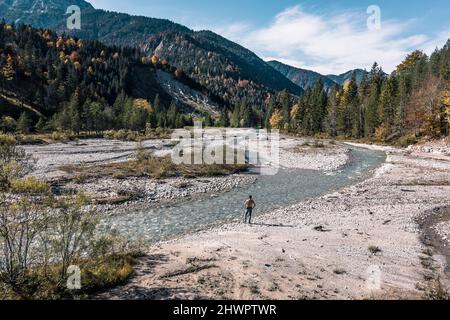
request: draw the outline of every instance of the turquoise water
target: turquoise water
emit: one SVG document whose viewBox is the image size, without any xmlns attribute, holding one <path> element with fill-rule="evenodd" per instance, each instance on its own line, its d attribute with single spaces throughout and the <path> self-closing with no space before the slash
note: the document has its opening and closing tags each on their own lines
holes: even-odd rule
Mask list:
<svg viewBox="0 0 450 320">
<path fill-rule="evenodd" d="M 326 194 L 359 181 L 372 170 L 380 166 L 386 160 L 386 155 L 381 152 L 351 147 L 351 162 L 336 174 L 330 175 L 316 171 L 292 169 L 284 169 L 274 176 L 260 176 L 255 184 L 239 188 L 207 199 L 193 200 L 162 208 L 150 208 L 127 214 L 108 217 L 102 223 L 102 229 L 107 228 L 116 229 L 122 234 L 131 238 L 140 238 L 152 242 L 173 238 L 184 234 L 227 222 L 243 220 L 243 204 L 248 195 L 252 195 L 258 204 L 254 216 L 282 207 Z"/>
</svg>

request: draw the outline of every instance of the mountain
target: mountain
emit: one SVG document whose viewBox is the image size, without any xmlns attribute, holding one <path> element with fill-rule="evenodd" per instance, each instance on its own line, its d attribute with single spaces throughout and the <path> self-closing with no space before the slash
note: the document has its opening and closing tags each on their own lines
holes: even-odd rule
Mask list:
<svg viewBox="0 0 450 320">
<path fill-rule="evenodd" d="M 305 90 L 312 87 L 319 80 L 321 80 L 325 88 L 329 89 L 337 83 L 328 77 L 320 74 L 316 72 L 298 68 L 287 65 L 277 61 L 269 61 L 268 64 L 287 78 Z"/>
<path fill-rule="evenodd" d="M 79 102 L 78 108 L 94 108 L 100 118 L 109 118 L 114 112 L 117 121 L 113 128 L 129 128 L 131 124 L 123 125 L 117 119 L 124 120 L 116 113 L 118 97 L 124 96 L 131 101 L 150 101 L 156 114 L 163 117 L 173 104 L 180 113 L 199 115 L 210 114 L 219 115 L 224 102 L 200 84 L 169 64 L 154 64 L 151 60 L 143 59 L 137 49 L 105 45 L 97 41 L 81 40 L 67 36 L 60 37 L 54 32 L 43 29 L 38 29 L 22 24 L 16 27 L 0 22 L 0 117 L 9 116 L 16 119 L 24 111 L 36 121 L 40 118 L 48 120 L 61 113 L 76 95 Z M 161 126 L 175 126 L 176 119 L 172 117 L 172 121 L 169 125 L 167 119 L 161 119 Z M 133 121 L 137 121 L 139 115 L 133 115 Z M 76 111 L 85 115 L 85 109 Z M 92 120 L 88 118 L 86 124 Z M 177 125 L 183 123 L 178 120 Z"/>
<path fill-rule="evenodd" d="M 351 79 L 354 71 L 355 73 L 357 82 L 359 85 L 362 79 L 363 75 L 366 71 L 359 69 L 351 70 L 347 72 L 340 75 L 323 75 L 313 71 L 298 68 L 288 65 L 282 63 L 274 60 L 267 63 L 282 74 L 287 78 L 305 90 L 308 88 L 310 88 L 320 79 L 324 85 L 325 89 L 329 89 L 336 84 L 341 86 Z"/>
<path fill-rule="evenodd" d="M 303 91 L 300 87 L 290 81 L 251 51 L 210 31 L 194 31 L 184 26 L 165 20 L 105 11 L 96 9 L 86 1 L 80 0 L 0 0 L 0 16 L 9 22 L 19 22 L 28 23 L 34 26 L 48 28 L 84 39 L 101 41 L 106 44 L 139 48 L 149 56 L 156 55 L 159 62 L 163 64 L 167 63 L 180 69 L 187 75 L 209 90 L 213 94 L 219 97 L 228 104 L 233 105 L 239 103 L 243 98 L 262 109 L 269 94 L 283 90 L 295 95 L 300 95 Z M 68 5 L 78 5 L 81 9 L 81 30 L 67 30 L 66 23 L 67 17 L 66 13 Z"/>
<path fill-rule="evenodd" d="M 351 70 L 347 72 L 340 75 L 329 75 L 325 76 L 327 77 L 340 85 L 344 85 L 347 81 L 351 80 L 353 73 L 355 73 L 357 82 L 359 85 L 361 81 L 364 73 L 368 73 L 367 72 L 361 69 L 354 69 L 356 70 Z"/>
<path fill-rule="evenodd" d="M 25 23 L 30 24 L 36 27 L 51 27 L 60 24 L 69 6 L 73 5 L 77 5 L 81 8 L 83 12 L 94 10 L 94 8 L 87 2 L 76 0 L 2 0 L 0 3 L 0 16 L 9 22 L 17 23 Z"/>
</svg>

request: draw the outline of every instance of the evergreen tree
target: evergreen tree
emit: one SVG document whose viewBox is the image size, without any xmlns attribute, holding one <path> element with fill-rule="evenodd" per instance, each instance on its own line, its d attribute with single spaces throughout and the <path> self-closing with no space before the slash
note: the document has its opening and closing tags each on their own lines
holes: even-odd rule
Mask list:
<svg viewBox="0 0 450 320">
<path fill-rule="evenodd" d="M 240 115 L 241 113 L 240 104 L 236 104 L 238 105 L 235 105 L 234 111 L 233 111 L 231 119 L 231 125 L 233 128 L 237 128 L 241 127 L 241 120 Z"/>
<path fill-rule="evenodd" d="M 271 129 L 271 127 L 270 120 L 275 110 L 276 106 L 276 101 L 274 96 L 272 94 L 269 98 L 267 106 L 267 110 L 265 116 L 265 128 L 270 129 Z"/>
<path fill-rule="evenodd" d="M 178 128 L 177 127 L 177 119 L 178 113 L 176 103 L 174 100 L 171 103 L 171 104 L 167 113 L 167 126 L 172 129 Z"/>
<path fill-rule="evenodd" d="M 154 111 L 156 114 L 163 111 L 161 107 L 160 97 L 159 94 L 157 94 L 154 99 L 153 106 Z"/>
<path fill-rule="evenodd" d="M 318 134 L 322 132 L 323 122 L 326 116 L 327 100 L 328 99 L 323 84 L 323 82 L 319 79 L 316 83 L 312 92 L 311 110 L 309 110 L 311 113 L 311 121 L 310 126 L 308 129 L 310 135 Z"/>
<path fill-rule="evenodd" d="M 393 134 L 396 129 L 395 123 L 396 124 L 395 120 L 397 116 L 396 113 L 398 109 L 398 99 L 397 95 L 398 89 L 397 81 L 396 77 L 392 76 L 387 80 L 383 83 L 382 90 L 380 98 L 380 115 L 381 125 L 384 132 L 384 140 L 392 134 Z"/>
<path fill-rule="evenodd" d="M 371 137 L 375 134 L 375 130 L 379 127 L 380 123 L 379 116 L 379 101 L 381 92 L 381 88 L 384 78 L 383 72 L 376 62 L 373 66 L 369 76 L 370 90 L 366 112 L 365 117 L 365 134 L 367 137 Z"/>
<path fill-rule="evenodd" d="M 217 123 L 217 126 L 224 128 L 226 128 L 230 126 L 230 121 L 227 110 L 226 109 L 222 109 L 220 117 Z"/>
<path fill-rule="evenodd" d="M 326 122 L 328 130 L 327 131 L 330 136 L 335 137 L 338 135 L 337 126 L 338 109 L 340 104 L 340 100 L 339 98 L 340 94 L 339 92 L 340 90 L 338 85 L 336 85 L 331 89 L 330 94 L 328 101 L 327 112 L 327 118 Z"/>
<path fill-rule="evenodd" d="M 25 112 L 22 112 L 17 122 L 17 130 L 22 133 L 26 133 L 25 134 L 30 132 L 32 127 L 32 122 L 31 120 Z"/>
<path fill-rule="evenodd" d="M 46 129 L 46 125 L 45 121 L 41 116 L 38 121 L 35 127 L 36 127 L 36 130 L 40 131 L 44 131 Z"/>
<path fill-rule="evenodd" d="M 204 121 L 204 126 L 206 127 L 210 127 L 214 126 L 214 121 L 209 113 L 205 116 Z"/>
<path fill-rule="evenodd" d="M 344 95 L 344 99 L 348 109 L 349 115 L 349 122 L 350 120 L 349 127 L 350 129 L 349 134 L 353 137 L 360 138 L 363 136 L 361 118 L 361 106 L 358 89 L 355 72 L 353 73 L 350 81 L 348 84 L 348 88 Z"/>
<path fill-rule="evenodd" d="M 282 90 L 277 96 L 277 107 L 280 111 L 281 110 L 283 121 L 283 127 L 289 126 L 291 114 L 291 105 L 292 107 L 290 94 L 285 90 Z"/>
</svg>

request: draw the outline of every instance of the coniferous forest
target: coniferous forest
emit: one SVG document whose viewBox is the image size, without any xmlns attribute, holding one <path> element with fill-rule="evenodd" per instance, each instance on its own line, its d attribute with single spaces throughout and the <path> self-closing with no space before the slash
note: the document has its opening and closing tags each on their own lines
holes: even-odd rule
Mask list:
<svg viewBox="0 0 450 320">
<path fill-rule="evenodd" d="M 195 118 L 203 120 L 206 126 L 276 128 L 287 132 L 309 136 L 319 135 L 360 139 L 367 138 L 382 142 L 401 141 L 409 143 L 421 136 L 437 137 L 449 134 L 450 92 L 450 41 L 430 56 L 418 51 L 409 54 L 391 75 L 386 75 L 376 62 L 360 81 L 354 76 L 342 86 L 336 85 L 327 89 L 320 79 L 298 97 L 287 91 L 275 92 L 268 91 L 266 100 L 260 103 L 243 95 L 240 100 L 232 105 L 211 93 L 201 85 L 184 74 L 183 70 L 172 66 L 155 54 L 145 54 L 137 49 L 108 46 L 96 41 L 87 41 L 24 25 L 13 26 L 2 22 L 0 26 L 0 73 L 2 107 L 0 129 L 5 132 L 66 131 L 78 134 L 82 132 L 100 133 L 109 130 L 125 129 L 137 132 L 158 128 L 178 128 L 192 125 Z M 176 80 L 205 93 L 221 107 L 216 114 L 193 112 L 172 98 L 158 83 L 156 76 L 158 70 L 170 73 Z"/>
<path fill-rule="evenodd" d="M 364 74 L 359 86 L 355 76 L 341 87 L 336 84 L 331 90 L 325 91 L 323 83 L 319 80 L 314 87 L 307 89 L 304 95 L 294 100 L 284 91 L 269 101 L 266 122 L 267 126 L 310 136 L 324 134 L 332 137 L 361 138 L 369 138 L 384 142 L 394 141 L 400 139 L 412 143 L 420 136 L 438 137 L 449 135 L 450 107 L 450 41 L 441 49 L 436 51 L 429 57 L 420 51 L 416 51 L 407 56 L 391 75 L 386 75 L 376 62 L 370 71 Z"/>
<path fill-rule="evenodd" d="M 188 114 L 179 114 L 180 108 L 160 86 L 156 80 L 156 71 L 161 70 L 171 73 L 178 81 L 183 82 L 202 90 L 201 86 L 187 77 L 180 71 L 166 64 L 161 64 L 158 60 L 145 58 L 135 49 L 131 49 L 106 46 L 98 42 L 86 41 L 69 37 L 60 37 L 48 30 L 37 30 L 25 25 L 15 27 L 2 23 L 0 27 L 0 55 L 2 114 L 1 130 L 8 132 L 15 131 L 24 132 L 54 130 L 80 132 L 100 132 L 113 129 L 128 129 L 134 131 L 142 131 L 149 127 L 173 128 L 191 124 L 192 120 Z"/>
</svg>

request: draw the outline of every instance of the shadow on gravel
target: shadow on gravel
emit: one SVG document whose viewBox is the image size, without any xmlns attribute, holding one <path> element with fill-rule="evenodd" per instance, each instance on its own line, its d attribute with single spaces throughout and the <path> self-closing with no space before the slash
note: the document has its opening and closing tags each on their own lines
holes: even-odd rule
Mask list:
<svg viewBox="0 0 450 320">
<path fill-rule="evenodd" d="M 132 286 L 123 291 L 120 295 L 115 295 L 110 298 L 117 300 L 131 300 L 138 301 L 153 300 L 151 301 L 166 300 L 177 299 L 181 299 L 185 296 L 187 296 L 193 292 L 187 289 L 183 288 L 146 288 L 138 286 Z"/>
<path fill-rule="evenodd" d="M 439 207 L 424 213 L 424 215 L 416 220 L 421 229 L 421 240 L 424 245 L 434 248 L 438 253 L 445 257 L 447 264 L 445 271 L 450 278 L 450 247 L 447 241 L 443 239 L 437 232 L 434 227 L 440 223 L 445 222 L 450 222 L 450 206 L 446 206 L 444 207 Z"/>
<path fill-rule="evenodd" d="M 186 296 L 192 295 L 192 289 L 184 288 L 153 288 L 145 287 L 145 284 L 141 285 L 133 283 L 133 280 L 140 275 L 150 275 L 154 272 L 156 267 L 169 261 L 168 257 L 166 255 L 159 254 L 155 255 L 148 255 L 138 259 L 135 268 L 135 275 L 129 279 L 129 281 L 123 285 L 118 286 L 92 297 L 95 300 L 154 300 L 181 299 Z"/>
<path fill-rule="evenodd" d="M 257 223 L 253 223 L 250 225 L 257 226 L 273 227 L 286 228 L 293 228 L 296 227 L 291 225 L 275 224 L 271 224 Z"/>
</svg>

